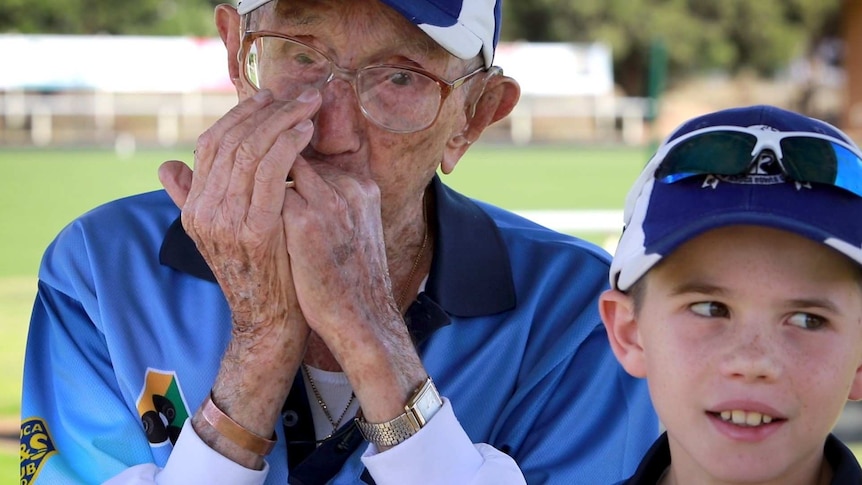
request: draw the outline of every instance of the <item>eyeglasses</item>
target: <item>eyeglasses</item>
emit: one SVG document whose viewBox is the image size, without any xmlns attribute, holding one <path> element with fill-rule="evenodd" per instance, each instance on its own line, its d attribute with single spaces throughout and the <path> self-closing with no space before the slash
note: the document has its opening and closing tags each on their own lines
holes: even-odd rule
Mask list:
<svg viewBox="0 0 862 485">
<path fill-rule="evenodd" d="M 339 78 L 350 83 L 356 94 L 363 115 L 382 128 L 397 133 L 411 133 L 426 129 L 436 121 L 444 101 L 456 89 L 472 77 L 487 70 L 482 67 L 450 82 L 422 69 L 400 65 L 382 64 L 369 65 L 356 70 L 344 69 L 319 50 L 298 40 L 278 33 L 265 31 L 252 31 L 244 34 L 241 57 L 243 61 L 242 73 L 246 81 L 256 90 L 269 89 L 275 98 L 281 100 L 295 99 L 303 90 L 309 87 L 320 89 L 335 78 Z"/>
<path fill-rule="evenodd" d="M 826 184 L 839 187 L 862 197 L 862 154 L 859 149 L 838 138 L 814 132 L 781 132 L 731 126 L 716 126 L 694 131 L 674 140 L 664 147 L 665 154 L 655 174 L 656 179 L 665 183 L 672 183 L 685 178 L 697 175 L 739 175 L 747 173 L 755 158 L 764 150 L 772 150 L 784 173 L 794 181 Z"/>
</svg>

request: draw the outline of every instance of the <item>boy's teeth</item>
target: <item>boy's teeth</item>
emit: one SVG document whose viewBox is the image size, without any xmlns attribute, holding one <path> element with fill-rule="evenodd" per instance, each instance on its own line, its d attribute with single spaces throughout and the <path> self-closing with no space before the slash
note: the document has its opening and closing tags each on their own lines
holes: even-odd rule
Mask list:
<svg viewBox="0 0 862 485">
<path fill-rule="evenodd" d="M 762 424 L 768 424 L 774 420 L 771 416 L 755 412 L 748 412 L 741 410 L 725 410 L 720 413 L 721 419 L 738 425 L 751 426 L 758 426 Z"/>
</svg>

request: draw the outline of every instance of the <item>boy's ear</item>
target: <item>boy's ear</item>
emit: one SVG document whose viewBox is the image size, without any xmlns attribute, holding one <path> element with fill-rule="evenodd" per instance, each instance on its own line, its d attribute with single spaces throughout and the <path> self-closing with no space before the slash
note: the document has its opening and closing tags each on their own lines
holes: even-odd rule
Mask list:
<svg viewBox="0 0 862 485">
<path fill-rule="evenodd" d="M 633 299 L 629 296 L 617 290 L 607 290 L 600 296 L 599 305 L 600 315 L 606 328 L 610 344 L 617 359 L 626 371 L 634 377 L 642 378 L 646 377 L 646 368 L 644 350 L 642 346 L 635 311 Z"/>
<path fill-rule="evenodd" d="M 851 387 L 848 399 L 854 401 L 862 401 L 862 363 L 857 369 Z"/>
</svg>

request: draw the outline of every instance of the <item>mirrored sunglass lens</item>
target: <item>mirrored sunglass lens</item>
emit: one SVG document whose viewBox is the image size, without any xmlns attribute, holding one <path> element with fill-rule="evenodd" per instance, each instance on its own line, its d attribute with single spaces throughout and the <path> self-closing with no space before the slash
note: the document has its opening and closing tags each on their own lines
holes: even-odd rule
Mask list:
<svg viewBox="0 0 862 485">
<path fill-rule="evenodd" d="M 309 86 L 319 87 L 330 76 L 330 62 L 321 54 L 308 46 L 282 38 L 264 36 L 258 38 L 252 43 L 246 58 L 246 69 L 247 79 L 258 89 L 269 88 L 277 99 L 292 99 Z"/>
<path fill-rule="evenodd" d="M 391 67 L 372 67 L 361 70 L 357 82 L 357 88 L 359 92 L 360 102 L 367 115 L 375 122 L 392 131 L 401 132 L 417 131 L 429 126 L 436 116 L 439 108 L 441 95 L 439 85 L 431 78 L 421 73 L 407 69 Z"/>
<path fill-rule="evenodd" d="M 782 162 L 789 176 L 800 181 L 833 184 L 836 178 L 838 165 L 836 152 L 832 143 L 824 139 L 807 137 L 791 137 L 780 140 L 783 156 Z"/>
<path fill-rule="evenodd" d="M 862 197 L 862 161 L 857 154 L 840 144 L 823 139 L 808 137 L 790 137 L 782 140 L 781 144 L 783 155 L 782 161 L 789 176 L 799 181 L 827 184 L 841 187 Z"/>
<path fill-rule="evenodd" d="M 861 197 L 862 197 L 862 161 L 857 154 L 846 148 L 840 145 L 834 144 L 838 165 L 836 177 L 834 185 L 843 188 Z"/>
<path fill-rule="evenodd" d="M 711 174 L 722 175 L 735 175 L 743 173 L 747 170 L 752 160 L 752 151 L 757 142 L 757 138 L 752 134 L 730 131 L 715 131 L 696 135 L 679 143 L 670 150 L 656 172 L 656 178 L 665 183 L 672 183 L 682 179 L 697 175 Z"/>
</svg>

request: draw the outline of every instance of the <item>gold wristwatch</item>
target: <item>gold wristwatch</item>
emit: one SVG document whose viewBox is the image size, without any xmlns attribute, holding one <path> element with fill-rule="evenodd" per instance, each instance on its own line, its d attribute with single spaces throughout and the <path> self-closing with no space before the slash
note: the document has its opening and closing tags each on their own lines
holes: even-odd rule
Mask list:
<svg viewBox="0 0 862 485">
<path fill-rule="evenodd" d="M 391 447 L 399 444 L 418 432 L 442 407 L 442 400 L 431 378 L 429 376 L 424 383 L 416 390 L 405 406 L 405 412 L 392 420 L 382 423 L 369 423 L 361 416 L 354 420 L 364 439 L 378 446 Z"/>
</svg>

